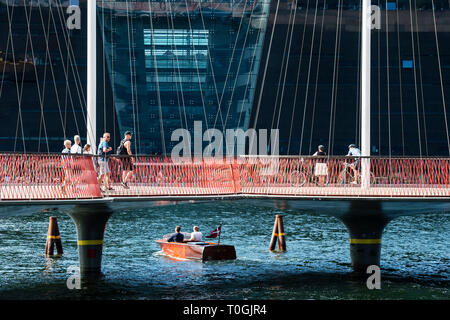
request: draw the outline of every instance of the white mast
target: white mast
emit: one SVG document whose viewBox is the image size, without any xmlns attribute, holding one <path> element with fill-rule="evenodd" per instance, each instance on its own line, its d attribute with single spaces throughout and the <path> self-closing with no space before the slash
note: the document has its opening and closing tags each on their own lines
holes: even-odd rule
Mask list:
<svg viewBox="0 0 450 320">
<path fill-rule="evenodd" d="M 96 39 L 96 0 L 88 0 L 87 3 L 87 124 L 87 143 L 91 145 L 91 150 L 96 154 Z"/>
<path fill-rule="evenodd" d="M 371 16 L 372 9 L 371 8 L 371 0 L 362 0 L 362 30 L 361 34 L 362 38 L 361 61 L 361 147 L 362 157 L 369 157 L 371 152 L 370 125 L 371 93 L 371 31 L 372 27 Z M 361 162 L 361 188 L 367 188 L 370 186 L 370 159 L 363 159 Z"/>
</svg>

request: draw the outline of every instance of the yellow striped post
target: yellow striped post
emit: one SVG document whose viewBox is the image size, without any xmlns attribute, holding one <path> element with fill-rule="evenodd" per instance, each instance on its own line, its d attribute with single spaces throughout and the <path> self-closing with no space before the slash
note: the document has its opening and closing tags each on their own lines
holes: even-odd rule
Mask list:
<svg viewBox="0 0 450 320">
<path fill-rule="evenodd" d="M 53 256 L 54 252 L 54 248 L 56 244 L 57 255 L 62 255 L 63 253 L 62 244 L 56 217 L 50 217 L 49 220 L 49 224 L 46 243 L 45 250 L 45 255 L 48 256 Z"/>
<path fill-rule="evenodd" d="M 78 240 L 77 243 L 79 246 L 96 245 L 103 245 L 104 241 L 103 239 L 101 240 Z"/>
<path fill-rule="evenodd" d="M 381 239 L 352 239 L 351 237 L 350 242 L 350 244 L 381 244 Z"/>
<path fill-rule="evenodd" d="M 278 234 L 278 220 L 279 219 L 275 218 L 274 226 L 273 227 L 273 231 L 270 244 L 269 247 L 269 251 L 274 251 L 277 242 Z"/>
<path fill-rule="evenodd" d="M 286 251 L 286 243 L 284 230 L 283 217 L 282 215 L 277 215 L 276 218 L 278 221 L 278 245 L 279 251 Z"/>
</svg>

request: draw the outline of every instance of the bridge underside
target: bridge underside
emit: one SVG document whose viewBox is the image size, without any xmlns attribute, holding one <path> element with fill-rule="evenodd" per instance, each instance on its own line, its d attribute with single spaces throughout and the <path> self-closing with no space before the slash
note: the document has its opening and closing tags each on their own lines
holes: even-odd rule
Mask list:
<svg viewBox="0 0 450 320">
<path fill-rule="evenodd" d="M 268 207 L 276 207 L 282 209 L 293 209 L 311 213 L 329 215 L 339 218 L 350 210 L 351 204 L 356 202 L 379 203 L 381 212 L 390 218 L 405 215 L 422 214 L 436 212 L 450 212 L 450 197 L 395 197 L 362 197 L 318 196 L 279 195 L 265 194 L 225 194 L 221 195 L 174 195 L 166 196 L 162 195 L 125 197 L 108 197 L 96 199 L 64 200 L 18 200 L 0 201 L 0 216 L 28 215 L 55 209 L 69 209 L 77 205 L 107 205 L 113 209 L 132 208 L 141 208 L 179 203 L 185 203 L 209 201 L 244 200 L 255 200 L 255 204 Z"/>
</svg>

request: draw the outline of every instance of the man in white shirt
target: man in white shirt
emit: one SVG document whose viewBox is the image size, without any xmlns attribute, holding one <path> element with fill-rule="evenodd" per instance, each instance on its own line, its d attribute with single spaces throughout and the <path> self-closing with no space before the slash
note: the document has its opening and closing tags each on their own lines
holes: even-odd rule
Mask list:
<svg viewBox="0 0 450 320">
<path fill-rule="evenodd" d="M 194 226 L 193 228 L 193 232 L 191 234 L 191 238 L 187 240 L 184 241 L 187 242 L 199 242 L 203 241 L 202 238 L 203 236 L 201 232 L 199 232 L 199 228 L 198 226 Z"/>
<path fill-rule="evenodd" d="M 80 136 L 76 135 L 74 137 L 74 145 L 71 147 L 70 152 L 72 154 L 82 154 L 82 148 L 80 144 L 81 140 Z"/>
<path fill-rule="evenodd" d="M 351 164 L 351 169 L 353 170 L 354 174 L 354 181 L 351 183 L 353 184 L 357 184 L 358 182 L 359 172 L 360 162 L 360 158 L 354 158 L 354 163 Z M 349 152 L 348 152 L 347 156 L 358 157 L 362 156 L 361 155 L 361 152 L 359 148 L 357 148 L 357 146 L 353 144 L 350 144 L 348 148 L 349 148 Z"/>
</svg>

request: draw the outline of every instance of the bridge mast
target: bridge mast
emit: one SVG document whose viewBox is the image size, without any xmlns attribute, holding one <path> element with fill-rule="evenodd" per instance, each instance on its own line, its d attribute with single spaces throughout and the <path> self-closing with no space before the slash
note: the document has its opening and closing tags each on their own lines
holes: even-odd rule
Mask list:
<svg viewBox="0 0 450 320">
<path fill-rule="evenodd" d="M 361 34 L 362 38 L 361 59 L 361 148 L 362 156 L 366 157 L 370 156 L 371 141 L 370 132 L 371 87 L 371 30 L 372 26 L 371 15 L 371 0 L 362 0 L 362 23 Z M 368 188 L 370 184 L 370 159 L 363 159 L 361 163 L 361 188 Z"/>
<path fill-rule="evenodd" d="M 87 117 L 86 121 L 87 131 L 87 143 L 91 145 L 91 150 L 96 154 L 96 81 L 96 23 L 97 25 L 96 16 L 96 0 L 87 1 L 87 73 Z"/>
</svg>

